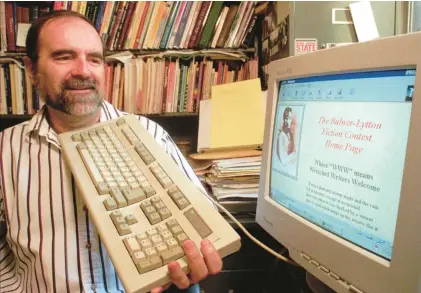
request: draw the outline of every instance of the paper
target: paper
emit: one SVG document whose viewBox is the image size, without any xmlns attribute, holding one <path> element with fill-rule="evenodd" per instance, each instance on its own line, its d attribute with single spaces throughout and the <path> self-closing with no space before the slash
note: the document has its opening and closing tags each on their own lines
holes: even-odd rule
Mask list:
<svg viewBox="0 0 421 293">
<path fill-rule="evenodd" d="M 211 100 L 209 99 L 207 100 L 203 100 L 200 102 L 199 113 L 199 123 L 198 138 L 197 149 L 198 153 L 201 149 L 204 149 L 209 148 L 210 144 L 210 131 L 211 109 Z"/>
<path fill-rule="evenodd" d="M 349 5 L 353 22 L 358 40 L 360 42 L 368 41 L 379 37 L 379 35 L 374 17 L 373 11 L 371 5 L 369 1 L 360 2 L 352 3 Z"/>
<path fill-rule="evenodd" d="M 25 23 L 18 23 L 18 29 L 16 39 L 16 45 L 21 47 L 25 47 L 26 45 L 26 40 L 29 29 L 31 26 L 31 24 Z"/>
<path fill-rule="evenodd" d="M 212 89 L 210 129 L 210 149 L 238 148 L 245 147 L 255 148 L 263 144 L 264 119 L 261 88 L 259 79 L 254 79 L 243 81 L 221 85 L 213 86 Z"/>
</svg>

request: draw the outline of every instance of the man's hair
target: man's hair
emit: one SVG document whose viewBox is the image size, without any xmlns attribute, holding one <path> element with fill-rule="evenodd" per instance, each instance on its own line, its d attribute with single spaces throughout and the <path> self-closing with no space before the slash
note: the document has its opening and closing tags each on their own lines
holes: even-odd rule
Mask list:
<svg viewBox="0 0 421 293">
<path fill-rule="evenodd" d="M 34 21 L 31 26 L 28 32 L 26 40 L 26 54 L 32 62 L 34 64 L 36 64 L 38 60 L 39 46 L 39 36 L 41 31 L 45 24 L 46 24 L 52 20 L 62 18 L 78 18 L 83 20 L 92 26 L 96 30 L 94 24 L 87 18 L 85 16 L 74 11 L 69 11 L 61 10 L 59 11 L 54 11 L 51 13 L 41 17 Z"/>
</svg>

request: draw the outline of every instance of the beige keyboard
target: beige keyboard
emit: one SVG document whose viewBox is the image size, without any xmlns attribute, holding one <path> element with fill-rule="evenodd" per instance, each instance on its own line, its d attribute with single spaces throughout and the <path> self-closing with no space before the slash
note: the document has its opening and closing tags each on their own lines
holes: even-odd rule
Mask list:
<svg viewBox="0 0 421 293">
<path fill-rule="evenodd" d="M 59 138 L 67 163 L 70 167 L 93 221 L 122 282 L 126 292 L 146 292 L 169 281 L 166 264 L 177 259 L 184 271 L 188 272 L 188 267 L 182 245 L 185 240 L 192 239 L 199 248 L 201 240 L 205 238 L 211 241 L 222 257 L 238 251 L 241 245 L 240 237 L 191 181 L 140 123 L 134 115 L 128 115 L 121 118 L 101 123 L 85 129 L 60 134 Z"/>
</svg>

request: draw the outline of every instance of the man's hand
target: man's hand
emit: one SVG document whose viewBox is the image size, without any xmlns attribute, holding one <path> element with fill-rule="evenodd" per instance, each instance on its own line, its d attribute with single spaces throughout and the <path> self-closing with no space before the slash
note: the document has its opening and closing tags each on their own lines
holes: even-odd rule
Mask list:
<svg viewBox="0 0 421 293">
<path fill-rule="evenodd" d="M 210 275 L 216 274 L 220 272 L 222 268 L 222 261 L 219 254 L 210 241 L 205 239 L 201 243 L 201 250 L 203 258 L 193 241 L 189 240 L 185 241 L 183 245 L 187 257 L 190 270 L 190 279 L 182 270 L 178 262 L 174 261 L 168 264 L 169 275 L 172 283 L 173 283 L 180 289 L 187 289 L 190 285 L 198 282 Z M 171 283 L 165 285 L 165 286 L 153 289 L 150 293 L 160 293 L 169 288 Z"/>
</svg>

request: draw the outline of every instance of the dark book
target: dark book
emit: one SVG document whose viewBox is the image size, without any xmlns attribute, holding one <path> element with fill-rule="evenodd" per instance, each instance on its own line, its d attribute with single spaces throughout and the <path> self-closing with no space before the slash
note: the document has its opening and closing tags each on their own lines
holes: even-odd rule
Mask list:
<svg viewBox="0 0 421 293">
<path fill-rule="evenodd" d="M 10 68 L 8 64 L 3 64 L 4 72 L 5 83 L 6 101 L 7 112 L 8 114 L 12 114 L 12 102 L 11 85 L 10 72 Z"/>
<path fill-rule="evenodd" d="M 254 43 L 254 39 L 256 31 L 256 27 L 257 15 L 253 15 L 253 16 L 250 22 L 248 30 L 242 43 L 239 47 L 244 49 L 252 47 Z"/>
<path fill-rule="evenodd" d="M 39 15 L 39 6 L 37 5 L 33 5 L 29 7 L 29 19 L 31 23 L 38 19 Z"/>
<path fill-rule="evenodd" d="M 21 73 L 21 86 L 22 95 L 23 109 L 24 113 L 22 114 L 28 114 L 28 107 L 27 92 L 26 81 L 26 77 L 25 70 L 23 69 L 19 69 Z"/>
<path fill-rule="evenodd" d="M 217 21 L 219 16 L 220 15 L 223 3 L 222 1 L 214 1 L 211 8 L 207 19 L 202 32 L 199 43 L 198 44 L 199 47 L 204 48 L 208 46 Z"/>
<path fill-rule="evenodd" d="M 113 42 L 115 37 L 123 15 L 125 4 L 123 1 L 121 2 L 117 2 L 115 6 L 117 6 L 117 9 L 114 14 L 112 18 L 113 18 L 113 23 L 110 25 L 109 30 L 107 35 L 106 46 L 105 46 L 108 50 L 112 49 Z"/>
<path fill-rule="evenodd" d="M 186 3 L 186 6 L 183 12 L 178 29 L 175 37 L 174 46 L 175 48 L 179 48 L 180 46 L 181 40 L 183 35 L 186 28 L 187 23 L 193 3 L 192 1 Z"/>
<path fill-rule="evenodd" d="M 121 37 L 121 33 L 123 29 L 124 23 L 126 21 L 127 17 L 128 9 L 130 5 L 130 2 L 128 2 L 124 4 L 122 15 L 119 23 L 117 29 L 116 33 L 112 42 L 112 44 L 110 48 L 112 50 L 116 50 L 119 43 L 120 37 Z"/>
<path fill-rule="evenodd" d="M 15 34 L 15 26 L 14 11 L 13 2 L 5 2 L 5 9 L 6 29 L 7 49 L 9 51 L 15 51 L 16 49 Z"/>
<path fill-rule="evenodd" d="M 95 17 L 95 23 L 94 23 L 97 30 L 99 33 L 101 25 L 103 20 L 106 4 L 106 2 L 104 1 L 99 1 L 101 2 L 97 2 L 97 14 Z"/>
<path fill-rule="evenodd" d="M 129 5 L 126 17 L 124 21 L 124 22 L 118 43 L 116 47 L 116 49 L 122 50 L 125 42 L 127 38 L 127 35 L 129 27 L 131 27 L 135 17 L 134 18 L 134 13 L 136 9 L 137 5 L 138 2 L 131 1 L 130 3 L 129 1 Z"/>
<path fill-rule="evenodd" d="M 222 48 L 225 47 L 225 44 L 229 36 L 230 32 L 232 26 L 239 7 L 238 5 L 231 5 L 229 8 L 228 12 L 223 25 L 220 35 L 218 39 L 216 47 Z"/>
<path fill-rule="evenodd" d="M 195 47 L 199 40 L 201 35 L 202 28 L 206 19 L 206 16 L 212 2 L 208 1 L 204 2 L 203 2 L 201 7 L 199 11 L 199 14 L 196 21 L 191 37 L 189 41 L 188 48 L 191 49 L 195 48 Z"/>
</svg>

